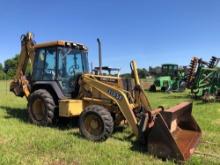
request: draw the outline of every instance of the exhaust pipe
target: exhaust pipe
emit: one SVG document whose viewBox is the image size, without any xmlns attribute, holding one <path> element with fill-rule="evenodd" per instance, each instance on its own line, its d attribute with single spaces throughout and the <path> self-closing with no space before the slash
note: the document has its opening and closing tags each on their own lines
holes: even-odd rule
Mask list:
<svg viewBox="0 0 220 165">
<path fill-rule="evenodd" d="M 99 73 L 101 76 L 102 72 L 102 56 L 101 47 L 101 43 L 99 38 L 97 38 L 98 45 L 98 49 L 99 63 Z"/>
</svg>

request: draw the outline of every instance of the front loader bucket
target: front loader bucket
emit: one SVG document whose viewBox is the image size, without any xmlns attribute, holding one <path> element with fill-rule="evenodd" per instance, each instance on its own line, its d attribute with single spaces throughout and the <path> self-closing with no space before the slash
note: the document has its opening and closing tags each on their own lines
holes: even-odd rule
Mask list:
<svg viewBox="0 0 220 165">
<path fill-rule="evenodd" d="M 154 125 L 149 132 L 148 137 L 148 152 L 158 157 L 166 159 L 173 159 L 183 161 L 188 159 L 191 155 L 199 142 L 201 135 L 201 131 L 198 125 L 191 114 L 192 110 L 192 103 L 188 102 L 184 102 L 169 109 L 162 111 L 156 115 Z"/>
</svg>

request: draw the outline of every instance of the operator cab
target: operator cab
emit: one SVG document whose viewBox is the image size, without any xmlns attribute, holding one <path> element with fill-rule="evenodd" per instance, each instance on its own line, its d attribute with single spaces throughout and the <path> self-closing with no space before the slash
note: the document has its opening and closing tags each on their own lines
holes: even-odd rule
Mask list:
<svg viewBox="0 0 220 165">
<path fill-rule="evenodd" d="M 88 63 L 88 49 L 84 45 L 76 43 L 63 41 L 56 41 L 54 42 L 44 43 L 35 45 L 35 53 L 32 78 L 32 82 L 38 81 L 42 81 L 47 82 L 56 81 L 61 90 L 66 97 L 70 97 L 79 89 L 76 89 L 78 84 L 77 84 L 79 76 L 85 73 L 89 72 Z"/>
<path fill-rule="evenodd" d="M 174 64 L 163 64 L 162 67 L 162 75 L 171 76 L 172 77 L 176 77 L 178 74 L 178 65 Z"/>
</svg>

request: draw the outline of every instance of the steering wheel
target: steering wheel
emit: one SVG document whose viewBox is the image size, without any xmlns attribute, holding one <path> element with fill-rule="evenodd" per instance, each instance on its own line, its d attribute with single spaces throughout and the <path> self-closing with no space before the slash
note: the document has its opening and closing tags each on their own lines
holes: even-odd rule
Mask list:
<svg viewBox="0 0 220 165">
<path fill-rule="evenodd" d="M 76 69 L 73 64 L 68 70 L 68 71 L 71 75 L 75 76 L 75 69 Z"/>
</svg>

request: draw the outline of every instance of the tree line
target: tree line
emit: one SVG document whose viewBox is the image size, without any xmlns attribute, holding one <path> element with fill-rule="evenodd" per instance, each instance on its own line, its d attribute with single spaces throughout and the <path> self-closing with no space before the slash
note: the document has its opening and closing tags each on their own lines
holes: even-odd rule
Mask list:
<svg viewBox="0 0 220 165">
<path fill-rule="evenodd" d="M 2 63 L 0 63 L 0 80 L 9 79 L 13 79 L 14 75 L 15 77 L 16 70 L 18 63 L 18 59 L 19 55 L 17 53 L 15 56 L 11 58 L 4 61 L 4 67 Z"/>
</svg>

